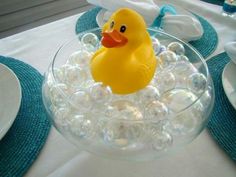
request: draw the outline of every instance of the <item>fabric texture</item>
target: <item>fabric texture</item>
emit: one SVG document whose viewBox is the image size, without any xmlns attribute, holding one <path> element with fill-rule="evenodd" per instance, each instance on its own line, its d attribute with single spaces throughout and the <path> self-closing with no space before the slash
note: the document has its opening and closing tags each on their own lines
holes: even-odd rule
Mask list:
<svg viewBox="0 0 236 177">
<path fill-rule="evenodd" d="M 236 161 L 236 111 L 233 107 L 228 100 L 227 96 L 226 96 L 222 85 L 222 81 L 221 76 L 225 65 L 231 60 L 225 52 L 215 56 L 209 60 L 207 62 L 209 69 L 210 74 L 211 74 L 214 85 L 215 91 L 215 105 L 213 111 L 212 116 L 207 126 L 209 131 L 218 144 L 222 147 L 229 156 L 235 161 Z"/>
<path fill-rule="evenodd" d="M 0 142 L 0 177 L 18 177 L 23 176 L 37 157 L 44 144 L 46 140 L 51 126 L 48 119 L 43 105 L 42 98 L 42 93 L 41 91 L 43 79 L 42 75 L 35 69 L 29 65 L 16 59 L 0 56 L 0 63 L 5 64 L 14 71 L 20 82 L 22 90 L 22 96 L 21 105 L 17 116 L 11 128 L 10 129 Z"/>
<path fill-rule="evenodd" d="M 202 38 L 196 41 L 193 41 L 189 43 L 194 46 L 202 55 L 205 59 L 207 57 L 214 52 L 217 46 L 218 42 L 218 38 L 217 34 L 215 30 L 209 22 L 202 17 L 195 15 L 197 17 L 201 24 L 203 28 L 204 32 Z M 76 24 L 76 29 L 75 27 L 76 34 L 80 33 L 93 28 L 97 28 L 98 26 L 96 21 L 96 17 L 98 13 L 101 9 L 100 7 L 96 7 L 96 8 L 90 10 L 83 14 L 78 20 Z"/>
</svg>

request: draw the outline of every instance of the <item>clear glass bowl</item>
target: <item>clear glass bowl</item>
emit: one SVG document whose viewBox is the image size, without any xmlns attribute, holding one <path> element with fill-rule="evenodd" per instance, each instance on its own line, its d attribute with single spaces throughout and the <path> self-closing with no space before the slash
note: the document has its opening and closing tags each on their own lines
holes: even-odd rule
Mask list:
<svg viewBox="0 0 236 177">
<path fill-rule="evenodd" d="M 113 94 L 109 88 L 101 86 L 100 83 L 94 83 L 90 74 L 88 57 L 91 57 L 91 53 L 100 46 L 99 42 L 101 29 L 97 28 L 92 30 L 86 31 L 78 35 L 75 39 L 64 45 L 59 49 L 50 65 L 43 84 L 43 99 L 46 109 L 53 124 L 59 132 L 74 144 L 82 149 L 95 154 L 115 159 L 120 159 L 140 161 L 145 160 L 151 160 L 170 153 L 183 146 L 195 139 L 206 126 L 214 105 L 214 90 L 211 78 L 205 61 L 199 53 L 192 47 L 188 44 L 174 37 L 156 29 L 148 29 L 151 36 L 157 38 L 161 44 L 167 46 L 173 42 L 179 42 L 185 49 L 185 57 L 181 56 L 177 56 L 177 61 L 164 61 L 165 66 L 158 66 L 153 80 L 150 85 L 152 85 L 136 93 L 127 95 L 119 95 Z M 161 50 L 166 50 L 163 46 Z M 91 32 L 97 36 L 91 35 Z"/>
</svg>

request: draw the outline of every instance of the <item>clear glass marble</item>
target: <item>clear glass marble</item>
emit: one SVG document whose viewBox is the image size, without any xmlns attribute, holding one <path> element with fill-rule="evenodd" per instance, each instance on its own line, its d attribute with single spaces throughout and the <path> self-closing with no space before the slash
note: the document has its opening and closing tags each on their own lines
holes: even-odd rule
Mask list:
<svg viewBox="0 0 236 177">
<path fill-rule="evenodd" d="M 70 65 L 74 65 L 76 64 L 83 68 L 85 68 L 89 66 L 89 62 L 91 57 L 92 57 L 92 54 L 86 50 L 85 49 L 81 50 L 81 49 L 78 51 L 74 52 L 70 55 L 68 60 L 67 61 L 68 64 Z"/>
<path fill-rule="evenodd" d="M 91 96 L 93 100 L 93 101 L 97 102 L 101 102 L 99 103 L 109 101 L 111 97 L 111 89 L 109 87 L 105 86 L 101 83 L 96 83 L 92 86 L 91 87 L 89 91 Z"/>
<path fill-rule="evenodd" d="M 184 55 L 185 53 L 185 49 L 183 45 L 179 42 L 174 42 L 170 43 L 167 47 L 167 50 L 169 50 L 177 54 L 178 55 Z"/>
<path fill-rule="evenodd" d="M 156 85 L 158 89 L 161 94 L 169 90 L 173 90 L 171 89 L 175 88 L 176 84 L 176 80 L 175 75 L 171 72 L 165 72 L 165 70 L 161 72 L 156 74 L 153 79 L 152 84 Z"/>
<path fill-rule="evenodd" d="M 75 87 L 76 87 L 81 84 L 85 82 L 86 80 L 87 82 L 87 74 L 84 69 L 83 69 L 77 65 L 71 65 L 65 69 L 64 74 L 65 79 L 64 79 L 67 84 L 72 86 Z"/>
<path fill-rule="evenodd" d="M 158 39 L 154 37 L 150 38 L 152 39 L 153 48 L 155 52 L 155 54 L 156 54 L 160 53 L 161 47 L 161 45 Z"/>
<path fill-rule="evenodd" d="M 192 74 L 188 77 L 186 81 L 187 81 L 187 88 L 194 92 L 194 93 L 199 94 L 203 93 L 205 89 L 206 85 L 207 87 L 207 82 L 206 78 L 203 74 L 199 73 L 194 73 Z"/>
<path fill-rule="evenodd" d="M 165 51 L 164 51 L 159 54 L 159 59 L 160 57 L 161 64 L 163 68 L 167 68 L 171 69 L 175 67 L 177 59 L 177 57 L 175 53 L 171 51 L 167 50 Z"/>
<path fill-rule="evenodd" d="M 168 118 L 169 111 L 167 106 L 163 103 L 159 101 L 154 101 L 152 102 L 148 105 L 146 106 L 145 111 L 145 118 L 148 119 L 154 120 L 156 121 L 160 121 Z"/>
<path fill-rule="evenodd" d="M 156 89 L 158 88 L 151 85 L 148 86 L 137 93 L 138 99 L 138 100 L 142 102 L 143 105 L 146 105 L 152 102 L 153 101 L 158 100 L 160 96 L 160 93 L 158 89 Z"/>
<path fill-rule="evenodd" d="M 90 45 L 94 47 L 94 48 L 98 47 L 99 43 L 99 39 L 98 39 L 97 35 L 96 35 L 93 33 L 86 33 L 82 36 L 81 40 L 82 44 L 86 45 Z"/>
<path fill-rule="evenodd" d="M 96 123 L 86 117 L 85 115 L 74 115 L 69 122 L 69 128 L 72 134 L 81 138 L 87 138 L 92 137 L 95 131 L 95 127 L 94 124 Z"/>
</svg>

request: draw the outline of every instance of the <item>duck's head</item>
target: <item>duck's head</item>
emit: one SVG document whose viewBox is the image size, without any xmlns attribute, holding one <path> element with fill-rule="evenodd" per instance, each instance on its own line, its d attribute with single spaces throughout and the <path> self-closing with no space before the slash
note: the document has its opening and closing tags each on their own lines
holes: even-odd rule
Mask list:
<svg viewBox="0 0 236 177">
<path fill-rule="evenodd" d="M 104 47 L 109 48 L 126 47 L 131 48 L 135 48 L 144 42 L 146 35 L 147 31 L 146 30 L 146 24 L 144 20 L 141 15 L 140 15 L 135 11 L 127 8 L 123 8 L 118 10 L 117 10 L 103 27 L 102 32 L 102 38 L 101 42 Z"/>
</svg>

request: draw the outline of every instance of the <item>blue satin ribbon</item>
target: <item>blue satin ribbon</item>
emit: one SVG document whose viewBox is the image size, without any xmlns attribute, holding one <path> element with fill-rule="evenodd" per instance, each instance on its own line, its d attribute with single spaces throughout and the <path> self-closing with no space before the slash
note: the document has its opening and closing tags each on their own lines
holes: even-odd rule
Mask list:
<svg viewBox="0 0 236 177">
<path fill-rule="evenodd" d="M 158 17 L 156 17 L 156 18 L 151 26 L 154 27 L 156 27 L 161 28 L 162 24 L 162 20 L 166 13 L 169 13 L 175 15 L 177 14 L 175 8 L 173 6 L 169 5 L 163 5 L 162 7 L 161 5 L 160 12 L 160 13 Z"/>
</svg>

